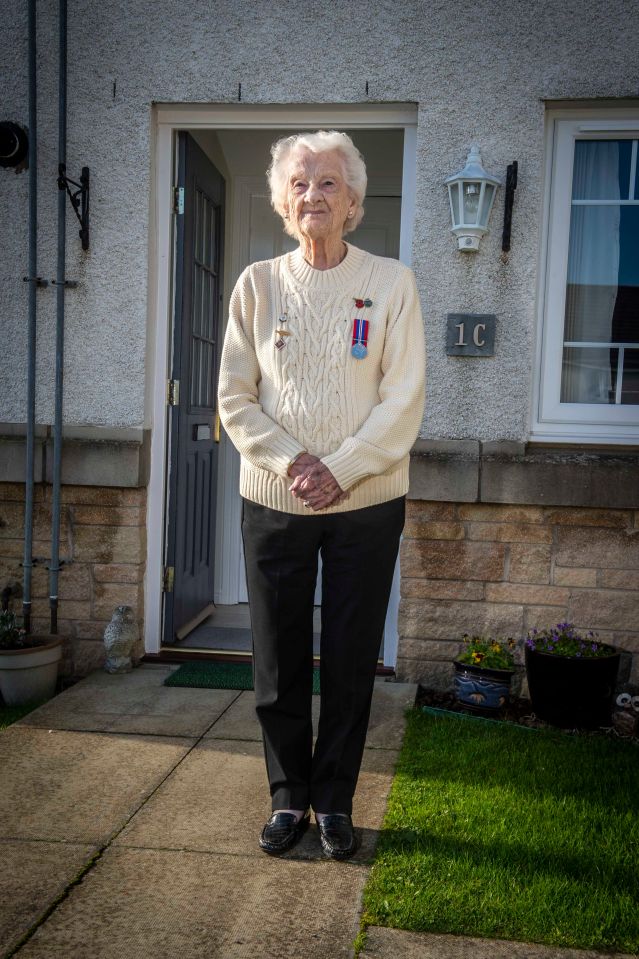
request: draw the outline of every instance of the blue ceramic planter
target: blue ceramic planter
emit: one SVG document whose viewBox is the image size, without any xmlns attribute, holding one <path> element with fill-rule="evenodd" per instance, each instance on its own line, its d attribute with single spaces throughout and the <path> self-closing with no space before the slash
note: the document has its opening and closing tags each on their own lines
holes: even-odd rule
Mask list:
<svg viewBox="0 0 639 959">
<path fill-rule="evenodd" d="M 510 685 L 514 670 L 489 669 L 481 666 L 462 663 L 454 660 L 455 676 L 455 692 L 458 701 L 469 709 L 485 712 L 496 712 L 509 702 L 510 692 Z"/>
</svg>

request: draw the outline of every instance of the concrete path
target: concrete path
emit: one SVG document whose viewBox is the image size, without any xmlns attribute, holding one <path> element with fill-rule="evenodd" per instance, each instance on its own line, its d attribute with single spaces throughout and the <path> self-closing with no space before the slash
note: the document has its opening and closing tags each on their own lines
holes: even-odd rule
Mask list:
<svg viewBox="0 0 639 959">
<path fill-rule="evenodd" d="M 558 948 L 526 943 L 445 935 L 419 934 L 406 931 L 379 927 L 369 927 L 365 949 L 360 954 L 360 959 L 637 959 L 631 955 L 603 953 L 565 948 Z"/>
<path fill-rule="evenodd" d="M 322 859 L 315 824 L 287 857 L 268 857 L 257 847 L 257 838 L 270 809 L 259 727 L 254 716 L 252 692 L 165 687 L 164 678 L 177 667 L 145 664 L 126 675 L 112 676 L 99 669 L 0 734 L 0 856 L 0 956 L 21 959 L 307 959 L 351 958 L 360 920 L 361 895 L 372 859 L 404 730 L 404 709 L 415 701 L 416 686 L 377 681 L 364 759 L 354 805 L 354 818 L 363 842 L 352 861 L 341 863 Z M 370 927 L 361 959 L 592 959 L 599 953 Z"/>
<path fill-rule="evenodd" d="M 354 819 L 363 843 L 351 862 L 323 860 L 315 825 L 286 857 L 266 857 L 256 840 L 270 810 L 260 733 L 253 711 L 253 692 L 165 687 L 162 681 L 176 666 L 144 664 L 127 675 L 110 675 L 99 669 L 0 734 L 0 845 L 3 867 L 0 871 L 0 955 L 31 959 L 174 959 L 334 959 L 353 956 L 353 942 L 358 932 L 361 895 L 373 853 L 404 729 L 404 709 L 415 701 L 416 686 L 377 681 L 366 749 L 354 804 Z"/>
</svg>

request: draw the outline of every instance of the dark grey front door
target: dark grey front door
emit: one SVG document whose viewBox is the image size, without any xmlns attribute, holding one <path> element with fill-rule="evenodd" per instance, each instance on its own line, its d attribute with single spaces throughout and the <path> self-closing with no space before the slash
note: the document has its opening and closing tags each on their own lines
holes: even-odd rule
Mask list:
<svg viewBox="0 0 639 959">
<path fill-rule="evenodd" d="M 168 522 L 165 561 L 165 596 L 163 643 L 170 644 L 201 616 L 213 602 L 214 580 L 216 489 L 219 438 L 216 434 L 216 394 L 220 338 L 220 314 L 223 292 L 222 278 L 225 182 L 211 161 L 188 133 L 179 132 L 178 188 L 176 214 L 176 240 L 175 309 L 171 381 L 179 383 L 177 399 L 173 388 L 173 404 L 169 406 Z"/>
</svg>

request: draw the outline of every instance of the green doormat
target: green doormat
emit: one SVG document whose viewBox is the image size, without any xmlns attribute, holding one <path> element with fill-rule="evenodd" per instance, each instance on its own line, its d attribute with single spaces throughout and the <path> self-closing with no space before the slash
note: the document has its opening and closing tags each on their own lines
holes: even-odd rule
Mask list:
<svg viewBox="0 0 639 959">
<path fill-rule="evenodd" d="M 176 670 L 170 674 L 163 684 L 169 686 L 234 689 L 246 690 L 253 689 L 252 666 L 248 663 L 236 663 L 192 661 L 183 664 Z M 313 672 L 313 693 L 318 695 L 320 691 L 319 680 L 319 669 L 315 668 Z"/>
</svg>

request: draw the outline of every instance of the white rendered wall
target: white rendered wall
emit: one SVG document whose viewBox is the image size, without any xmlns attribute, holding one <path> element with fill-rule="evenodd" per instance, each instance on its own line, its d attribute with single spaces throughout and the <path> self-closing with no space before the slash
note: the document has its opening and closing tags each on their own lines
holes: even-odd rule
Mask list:
<svg viewBox="0 0 639 959">
<path fill-rule="evenodd" d="M 240 82 L 243 103 L 418 102 L 416 218 L 413 261 L 422 297 L 428 349 L 427 400 L 422 436 L 439 438 L 526 439 L 533 366 L 544 159 L 544 99 L 639 97 L 638 20 L 626 0 L 583 0 L 577 5 L 558 0 L 502 3 L 474 0 L 343 5 L 330 0 L 311 4 L 196 0 L 188 4 L 134 0 L 70 0 L 68 8 L 68 174 L 76 180 L 84 163 L 91 168 L 91 251 L 83 254 L 70 204 L 67 210 L 67 277 L 80 283 L 66 294 L 64 423 L 134 427 L 151 425 L 151 409 L 145 409 L 145 381 L 153 355 L 147 350 L 148 294 L 151 106 L 152 102 L 237 102 Z M 12 361 L 0 364 L 0 423 L 26 421 L 26 372 L 28 175 L 0 169 L 0 310 L 3 344 Z M 491 229 L 476 257 L 457 253 L 443 179 L 462 166 L 472 141 L 479 143 L 485 168 L 503 177 L 513 159 L 519 164 L 510 255 L 501 259 L 502 190 L 493 209 Z M 39 274 L 51 280 L 56 271 L 57 139 L 57 4 L 38 3 Z M 3 117 L 27 125 L 27 4 L 3 4 Z M 495 357 L 463 361 L 445 355 L 445 316 L 449 312 L 496 312 L 498 319 Z M 38 291 L 37 423 L 52 423 L 55 338 L 55 286 Z"/>
</svg>

